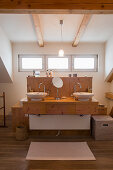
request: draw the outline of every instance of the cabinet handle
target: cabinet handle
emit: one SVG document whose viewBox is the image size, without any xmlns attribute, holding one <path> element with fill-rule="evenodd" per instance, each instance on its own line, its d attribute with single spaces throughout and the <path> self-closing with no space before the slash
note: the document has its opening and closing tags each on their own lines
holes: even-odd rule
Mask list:
<svg viewBox="0 0 113 170">
<path fill-rule="evenodd" d="M 103 124 L 103 126 L 108 126 L 108 124 Z"/>
</svg>

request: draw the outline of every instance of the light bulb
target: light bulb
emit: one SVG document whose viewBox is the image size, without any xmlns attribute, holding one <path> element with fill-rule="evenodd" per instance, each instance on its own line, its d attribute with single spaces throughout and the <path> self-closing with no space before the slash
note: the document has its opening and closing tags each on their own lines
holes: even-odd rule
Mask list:
<svg viewBox="0 0 113 170">
<path fill-rule="evenodd" d="M 64 55 L 64 50 L 62 49 L 60 49 L 58 55 L 59 57 L 63 57 Z"/>
</svg>

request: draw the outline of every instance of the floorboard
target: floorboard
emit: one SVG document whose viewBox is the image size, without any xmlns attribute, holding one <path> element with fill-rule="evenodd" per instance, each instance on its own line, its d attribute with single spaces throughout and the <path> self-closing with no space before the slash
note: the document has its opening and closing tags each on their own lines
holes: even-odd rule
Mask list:
<svg viewBox="0 0 113 170">
<path fill-rule="evenodd" d="M 28 139 L 24 141 L 16 141 L 14 132 L 12 130 L 12 125 L 11 127 L 12 121 L 11 116 L 8 116 L 6 122 L 8 127 L 6 128 L 0 128 L 0 170 L 113 170 L 113 141 L 95 141 L 90 137 L 70 137 L 69 136 L 65 138 L 65 137 L 60 138 L 60 136 L 58 137 L 51 136 L 45 137 L 33 135 L 30 135 Z M 96 161 L 37 161 L 29 161 L 29 162 L 25 160 L 29 146 L 31 141 L 68 141 L 87 141 L 88 144 L 91 150 L 96 158 Z"/>
</svg>

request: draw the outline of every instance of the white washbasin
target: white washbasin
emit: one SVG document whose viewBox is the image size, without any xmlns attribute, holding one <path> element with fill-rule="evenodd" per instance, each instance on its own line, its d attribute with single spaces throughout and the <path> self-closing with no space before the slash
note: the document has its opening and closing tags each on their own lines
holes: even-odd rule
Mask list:
<svg viewBox="0 0 113 170">
<path fill-rule="evenodd" d="M 30 92 L 26 94 L 27 96 L 28 97 L 32 99 L 42 99 L 46 97 L 47 95 L 47 93 L 45 92 Z"/>
<path fill-rule="evenodd" d="M 73 96 L 79 100 L 82 101 L 86 101 L 92 98 L 94 95 L 93 93 L 83 92 L 76 92 L 72 94 L 74 95 Z"/>
<path fill-rule="evenodd" d="M 20 101 L 20 105 L 23 106 L 23 102 L 27 102 L 28 100 L 26 96 L 24 99 L 23 97 Z M 43 99 L 41 99 L 37 98 L 39 99 L 35 98 L 36 99 L 32 98 L 31 97 L 31 101 L 41 101 Z"/>
</svg>

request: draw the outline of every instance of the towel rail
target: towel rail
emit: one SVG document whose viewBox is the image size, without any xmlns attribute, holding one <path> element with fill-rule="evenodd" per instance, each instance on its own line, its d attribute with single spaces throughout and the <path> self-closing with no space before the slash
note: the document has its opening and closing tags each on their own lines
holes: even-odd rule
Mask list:
<svg viewBox="0 0 113 170">
<path fill-rule="evenodd" d="M 3 108 L 3 114 L 4 112 L 3 117 L 3 125 L 0 126 L 1 127 L 6 127 L 6 123 L 5 110 L 5 92 L 3 92 L 3 95 L 0 95 L 0 98 L 4 99 L 3 100 L 3 106 L 1 107 L 0 108 L 1 111 Z"/>
</svg>

